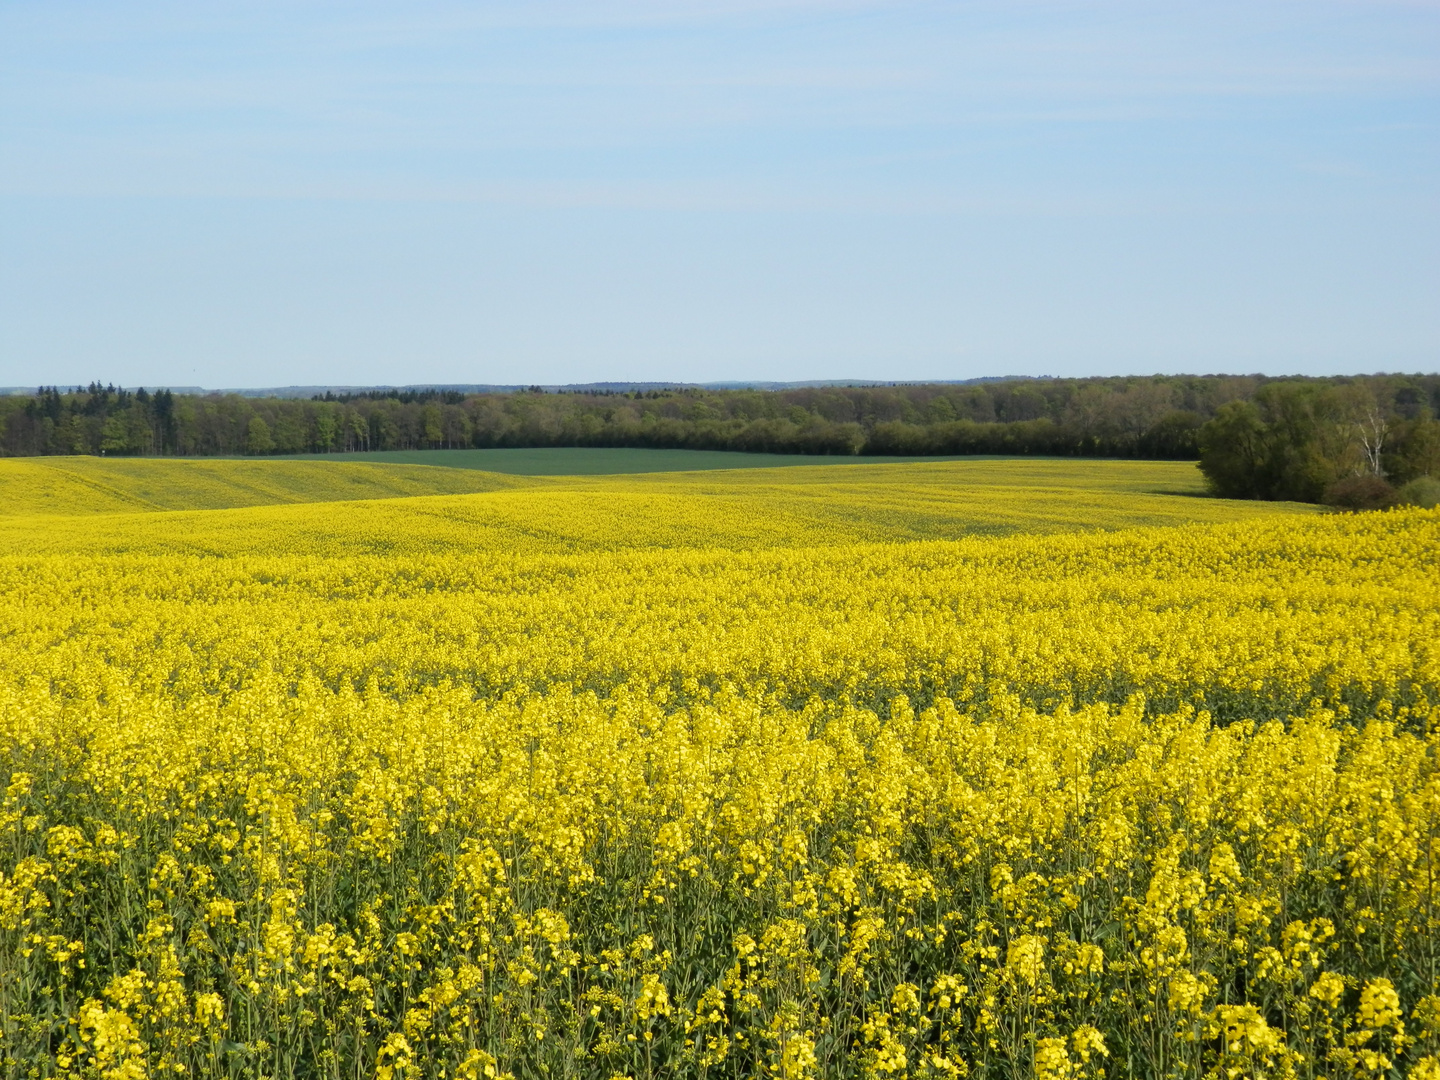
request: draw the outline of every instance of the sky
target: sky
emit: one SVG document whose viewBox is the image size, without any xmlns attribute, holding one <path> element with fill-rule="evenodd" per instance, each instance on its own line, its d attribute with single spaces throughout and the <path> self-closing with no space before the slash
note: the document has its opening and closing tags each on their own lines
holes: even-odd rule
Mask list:
<svg viewBox="0 0 1440 1080">
<path fill-rule="evenodd" d="M 867 2 L 860 0 L 521 0 L 506 2 L 3 0 L 0 4 L 0 386 L 89 383 L 220 387 L 673 380 L 960 379 L 988 376 L 1246 372 L 1313 374 L 1440 370 L 1440 2 L 1319 1 Z"/>
</svg>

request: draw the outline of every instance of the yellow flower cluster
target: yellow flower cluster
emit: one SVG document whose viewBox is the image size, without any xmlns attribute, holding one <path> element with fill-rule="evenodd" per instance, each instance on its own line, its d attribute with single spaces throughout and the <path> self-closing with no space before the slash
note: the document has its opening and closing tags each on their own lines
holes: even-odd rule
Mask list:
<svg viewBox="0 0 1440 1080">
<path fill-rule="evenodd" d="M 737 545 L 582 542 L 584 523 L 548 523 L 566 542 L 518 550 L 454 525 L 493 494 L 436 524 L 431 499 L 360 505 L 342 529 L 324 507 L 212 512 L 205 545 L 113 519 L 97 549 L 0 557 L 0 1055 L 11 1075 L 82 1077 L 769 1077 L 1440 1076 L 1440 512 L 1252 519 L 1229 524 L 948 540 Z M 675 535 L 700 535 L 707 504 L 717 536 L 765 524 L 763 502 L 734 486 L 724 500 L 688 495 Z M 232 514 L 238 554 L 219 549 Z"/>
</svg>

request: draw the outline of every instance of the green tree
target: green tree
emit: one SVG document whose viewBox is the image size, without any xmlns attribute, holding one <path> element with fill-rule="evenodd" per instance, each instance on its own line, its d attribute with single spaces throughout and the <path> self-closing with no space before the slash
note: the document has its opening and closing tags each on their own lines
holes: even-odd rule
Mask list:
<svg viewBox="0 0 1440 1080">
<path fill-rule="evenodd" d="M 1387 471 L 1394 477 L 1395 481 L 1402 484 L 1417 478 L 1427 476 L 1440 479 L 1440 421 L 1428 418 L 1421 418 L 1399 426 L 1392 444 L 1392 452 L 1386 456 Z"/>
<path fill-rule="evenodd" d="M 1348 400 L 1315 383 L 1286 381 L 1268 384 L 1257 392 L 1254 399 L 1265 426 L 1258 495 L 1259 498 L 1319 502 L 1326 488 L 1337 480 L 1358 470 L 1347 468 L 1356 462 L 1348 460 L 1354 443 Z"/>
<path fill-rule="evenodd" d="M 1176 410 L 1167 413 L 1137 438 L 1137 446 L 1140 456 L 1178 459 L 1193 458 L 1198 454 L 1198 434 L 1205 422 L 1203 417 L 1191 411 Z"/>
<path fill-rule="evenodd" d="M 354 448 L 364 450 L 370 450 L 369 426 L 365 417 L 356 411 L 349 414 L 349 430 L 350 436 L 353 441 Z"/>
<path fill-rule="evenodd" d="M 113 412 L 106 417 L 101 427 L 100 449 L 105 453 L 122 454 L 137 453 L 143 449 L 149 435 L 149 424 L 139 409 Z"/>
<path fill-rule="evenodd" d="M 255 415 L 250 419 L 247 430 L 246 451 L 250 454 L 264 454 L 270 452 L 274 447 L 274 442 L 272 438 L 269 426 L 262 417 Z"/>
<path fill-rule="evenodd" d="M 440 409 L 434 405 L 427 405 L 422 409 L 421 416 L 422 428 L 421 437 L 425 444 L 432 448 L 438 446 L 444 438 L 444 432 L 442 426 L 442 417 Z"/>
<path fill-rule="evenodd" d="M 327 407 L 319 410 L 316 416 L 315 426 L 316 430 L 316 445 L 319 450 L 328 451 L 333 447 L 337 433 L 337 424 L 335 416 L 332 410 Z"/>
<path fill-rule="evenodd" d="M 1202 426 L 1199 431 L 1200 467 L 1214 493 L 1229 498 L 1269 498 L 1263 486 L 1267 429 L 1255 404 L 1248 401 L 1233 401 L 1221 407 L 1216 416 Z"/>
<path fill-rule="evenodd" d="M 304 415 L 297 410 L 287 410 L 280 413 L 276 418 L 271 430 L 273 449 L 281 453 L 298 453 L 307 449 L 307 433 Z"/>
</svg>

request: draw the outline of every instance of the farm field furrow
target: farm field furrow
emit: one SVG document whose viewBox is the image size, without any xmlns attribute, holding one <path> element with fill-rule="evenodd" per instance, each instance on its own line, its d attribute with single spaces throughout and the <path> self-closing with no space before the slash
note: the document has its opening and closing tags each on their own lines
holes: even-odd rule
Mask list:
<svg viewBox="0 0 1440 1080">
<path fill-rule="evenodd" d="M 0 516 L 57 515 L 61 516 L 192 509 L 209 509 L 340 500 L 375 499 L 488 491 L 520 482 L 499 475 L 429 466 L 354 462 L 192 460 L 76 457 L 0 459 Z"/>
<path fill-rule="evenodd" d="M 1440 574 L 1440 510 L 1321 516 L 1308 508 L 1196 498 L 1193 465 L 1006 461 L 870 465 L 527 481 L 522 489 L 355 502 L 160 512 L 14 516 L 0 523 L 0 1047 L 6 1076 L 405 1077 L 1313 1077 L 1440 1076 Z"/>
</svg>

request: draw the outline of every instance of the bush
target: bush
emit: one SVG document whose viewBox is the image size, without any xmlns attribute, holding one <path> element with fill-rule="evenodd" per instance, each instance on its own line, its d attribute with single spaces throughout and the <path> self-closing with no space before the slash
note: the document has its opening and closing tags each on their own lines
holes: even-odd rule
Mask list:
<svg viewBox="0 0 1440 1080">
<path fill-rule="evenodd" d="M 1325 504 L 1349 511 L 1378 510 L 1395 505 L 1399 501 L 1396 490 L 1381 477 L 1369 474 L 1347 477 L 1329 485 L 1324 491 L 1322 500 Z"/>
<path fill-rule="evenodd" d="M 1440 480 L 1428 475 L 1424 475 L 1411 480 L 1400 488 L 1397 494 L 1399 503 L 1431 510 L 1440 504 Z"/>
</svg>

